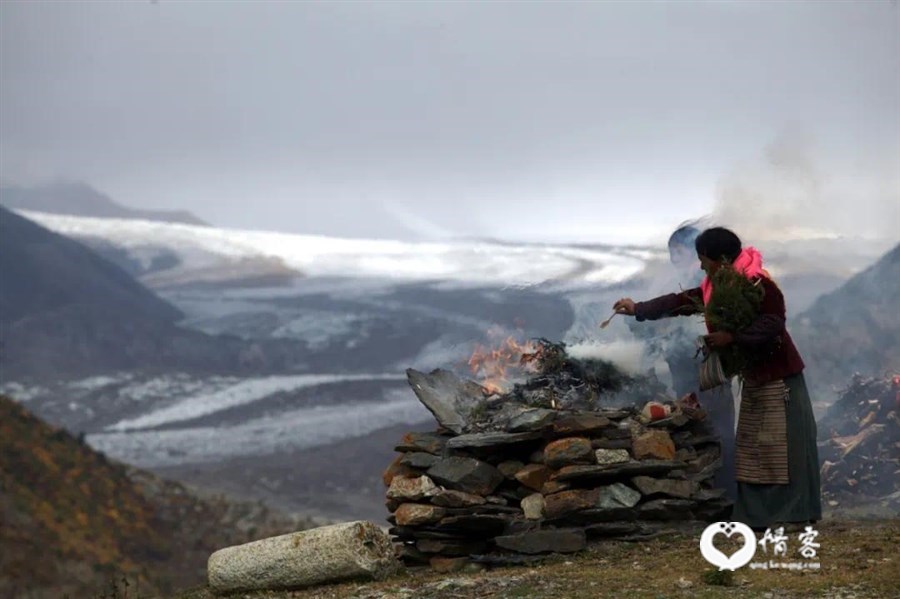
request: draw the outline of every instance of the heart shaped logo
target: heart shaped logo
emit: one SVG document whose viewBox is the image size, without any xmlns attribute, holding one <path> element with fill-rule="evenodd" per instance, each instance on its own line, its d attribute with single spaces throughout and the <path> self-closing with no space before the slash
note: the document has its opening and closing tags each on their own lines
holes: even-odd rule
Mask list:
<svg viewBox="0 0 900 599">
<path fill-rule="evenodd" d="M 701 553 L 708 562 L 722 570 L 729 570 L 733 571 L 747 564 L 754 557 L 756 550 L 756 536 L 750 527 L 740 522 L 716 522 L 707 527 L 701 535 L 700 544 Z M 744 540 L 744 545 L 729 557 L 714 546 L 713 539 L 718 533 L 730 538 L 734 535 L 741 535 Z"/>
</svg>

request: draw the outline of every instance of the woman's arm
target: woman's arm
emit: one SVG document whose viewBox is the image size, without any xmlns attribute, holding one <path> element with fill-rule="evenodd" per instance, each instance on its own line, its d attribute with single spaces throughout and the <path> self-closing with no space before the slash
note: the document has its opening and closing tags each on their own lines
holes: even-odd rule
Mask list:
<svg viewBox="0 0 900 599">
<path fill-rule="evenodd" d="M 651 320 L 657 320 L 663 318 L 696 314 L 701 312 L 702 298 L 702 290 L 698 287 L 677 293 L 671 293 L 649 300 L 635 303 L 634 315 L 638 321 Z"/>
</svg>

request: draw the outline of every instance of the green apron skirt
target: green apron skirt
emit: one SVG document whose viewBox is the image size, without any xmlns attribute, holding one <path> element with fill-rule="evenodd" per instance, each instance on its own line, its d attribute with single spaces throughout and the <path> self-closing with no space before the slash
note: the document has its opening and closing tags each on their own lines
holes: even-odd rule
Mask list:
<svg viewBox="0 0 900 599">
<path fill-rule="evenodd" d="M 736 471 L 738 492 L 731 519 L 761 529 L 788 522 L 814 522 L 821 519 L 820 471 L 816 441 L 817 433 L 811 402 L 804 378 L 802 373 L 760 386 L 746 385 L 743 391 L 736 440 Z"/>
</svg>

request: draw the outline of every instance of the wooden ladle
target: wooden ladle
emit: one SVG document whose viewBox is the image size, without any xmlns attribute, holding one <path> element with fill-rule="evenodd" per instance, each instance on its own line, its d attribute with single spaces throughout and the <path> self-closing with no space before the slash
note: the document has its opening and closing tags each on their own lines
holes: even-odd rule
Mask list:
<svg viewBox="0 0 900 599">
<path fill-rule="evenodd" d="M 608 318 L 602 322 L 599 325 L 601 329 L 604 329 L 610 324 L 611 320 L 619 313 L 614 311 L 612 315 Z"/>
</svg>

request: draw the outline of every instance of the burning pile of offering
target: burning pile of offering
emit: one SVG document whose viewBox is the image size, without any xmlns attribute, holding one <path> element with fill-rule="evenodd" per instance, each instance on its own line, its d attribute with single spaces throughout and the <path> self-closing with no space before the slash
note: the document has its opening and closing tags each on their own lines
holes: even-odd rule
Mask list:
<svg viewBox="0 0 900 599">
<path fill-rule="evenodd" d="M 875 499 L 884 499 L 900 508 L 900 374 L 889 378 L 866 379 L 857 375 L 841 398 L 831 406 L 818 425 L 819 437 L 819 454 L 822 461 L 821 478 L 824 497 L 832 506 L 845 503 L 854 503 Z"/>
<path fill-rule="evenodd" d="M 719 441 L 705 421 L 702 409 L 676 401 L 644 401 L 654 397 L 649 390 L 605 361 L 577 361 L 566 354 L 565 347 L 542 340 L 523 348 L 517 360 L 531 375 L 524 383 L 513 385 L 493 379 L 488 387 L 441 369 L 426 373 L 408 370 L 409 383 L 418 397 L 440 424 L 435 432 L 408 433 L 395 448 L 400 454 L 384 473 L 392 533 L 406 562 L 448 571 L 463 568 L 469 563 L 515 563 L 543 553 L 580 551 L 591 537 L 615 537 L 634 540 L 650 538 L 675 521 L 715 520 L 730 508 L 722 489 L 714 489 L 711 481 L 721 462 Z M 635 402 L 625 407 L 604 407 L 607 397 L 633 392 Z"/>
</svg>

